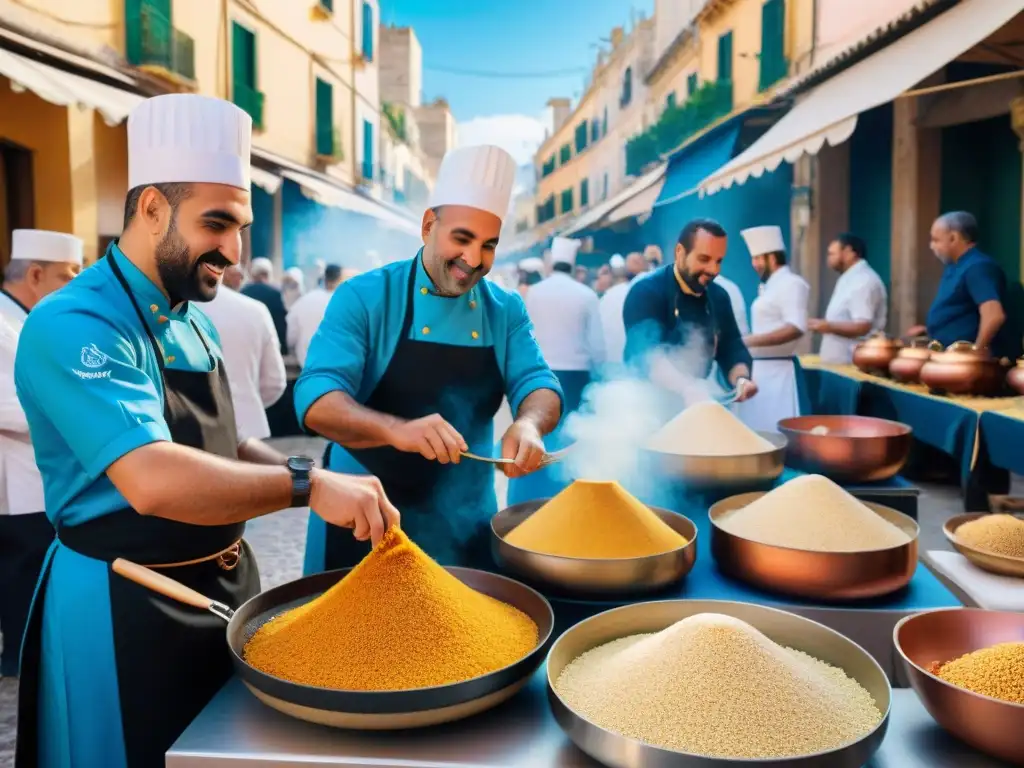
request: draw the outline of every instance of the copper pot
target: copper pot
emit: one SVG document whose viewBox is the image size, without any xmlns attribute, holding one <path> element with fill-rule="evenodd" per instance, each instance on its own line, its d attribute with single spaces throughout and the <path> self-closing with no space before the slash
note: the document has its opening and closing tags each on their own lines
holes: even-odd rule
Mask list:
<svg viewBox="0 0 1024 768">
<path fill-rule="evenodd" d="M 941 352 L 932 352 L 929 359 L 921 368 L 920 381 L 934 391 L 949 394 L 986 396 L 995 395 L 1003 388 L 1008 361 L 993 359 L 987 349 L 977 349 L 968 341 L 957 341 Z"/>
<path fill-rule="evenodd" d="M 901 383 L 914 384 L 919 383 L 921 369 L 929 359 L 933 351 L 941 352 L 944 348 L 937 342 L 929 342 L 925 339 L 913 339 L 909 346 L 904 346 L 890 364 L 889 369 L 890 376 Z"/>
<path fill-rule="evenodd" d="M 1024 358 L 1020 358 L 1017 362 L 1015 366 L 1009 370 L 1006 376 L 1006 382 L 1008 386 L 1020 395 L 1024 395 Z"/>
<path fill-rule="evenodd" d="M 856 345 L 853 354 L 853 362 L 856 367 L 863 372 L 872 374 L 887 375 L 891 361 L 896 357 L 902 347 L 902 341 L 887 337 L 883 332 L 876 332 Z"/>
</svg>

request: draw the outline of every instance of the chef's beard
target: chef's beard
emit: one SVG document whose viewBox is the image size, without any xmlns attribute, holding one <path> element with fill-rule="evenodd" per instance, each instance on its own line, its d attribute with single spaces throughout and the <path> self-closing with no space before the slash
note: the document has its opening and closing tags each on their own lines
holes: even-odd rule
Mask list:
<svg viewBox="0 0 1024 768">
<path fill-rule="evenodd" d="M 215 298 L 220 281 L 201 270 L 203 264 L 208 263 L 213 266 L 225 268 L 231 264 L 220 252 L 215 250 L 203 254 L 193 260 L 187 243 L 182 237 L 173 223 L 169 230 L 156 249 L 156 264 L 158 274 L 172 306 L 184 301 L 208 302 Z"/>
<path fill-rule="evenodd" d="M 713 278 L 709 279 L 707 284 L 701 283 L 701 277 L 709 276 L 704 273 L 692 273 L 685 269 L 681 271 L 681 277 L 688 287 L 695 293 L 700 294 L 704 292 L 709 284 L 712 282 Z"/>
<path fill-rule="evenodd" d="M 443 295 L 453 297 L 463 295 L 473 288 L 485 274 L 483 264 L 475 268 L 471 267 L 459 257 L 448 260 L 437 256 L 437 268 L 433 270 L 428 270 L 428 274 L 438 290 Z M 452 271 L 453 267 L 457 267 L 461 271 L 466 273 L 467 277 L 463 279 L 456 278 Z"/>
</svg>

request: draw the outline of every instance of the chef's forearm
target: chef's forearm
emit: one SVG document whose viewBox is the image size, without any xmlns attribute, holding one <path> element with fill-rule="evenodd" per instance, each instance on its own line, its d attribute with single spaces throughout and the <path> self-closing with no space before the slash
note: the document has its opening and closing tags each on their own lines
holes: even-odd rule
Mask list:
<svg viewBox="0 0 1024 768">
<path fill-rule="evenodd" d="M 740 379 L 751 380 L 751 372 L 749 366 L 744 363 L 740 363 L 733 366 L 729 371 L 727 376 L 727 380 L 731 387 L 735 387 Z"/>
<path fill-rule="evenodd" d="M 756 348 L 761 347 L 775 346 L 788 343 L 799 339 L 803 334 L 802 330 L 791 324 L 786 324 L 775 330 L 767 333 L 750 335 L 743 340 L 748 348 L 752 347 Z"/>
<path fill-rule="evenodd" d="M 358 449 L 379 447 L 393 444 L 392 436 L 395 428 L 405 422 L 400 418 L 376 411 L 358 403 L 346 393 L 335 391 L 325 395 L 315 402 L 306 413 L 305 427 L 319 435 L 346 447 Z"/>
<path fill-rule="evenodd" d="M 828 321 L 828 333 L 846 338 L 852 339 L 861 337 L 870 332 L 872 325 L 870 320 L 864 321 Z"/>
<path fill-rule="evenodd" d="M 539 389 L 528 395 L 520 405 L 516 417 L 516 421 L 527 421 L 533 424 L 542 436 L 554 430 L 560 420 L 562 406 L 560 397 L 555 391 L 548 389 Z"/>
<path fill-rule="evenodd" d="M 155 442 L 132 451 L 109 466 L 106 474 L 132 507 L 141 514 L 199 525 L 217 525 L 241 522 L 289 507 L 292 495 L 292 475 L 285 466 L 271 466 L 235 461 L 189 447 L 167 442 Z"/>
<path fill-rule="evenodd" d="M 1005 321 L 1006 316 L 1002 306 L 997 300 L 983 303 L 979 307 L 979 331 L 974 344 L 979 348 L 988 348 Z"/>
<path fill-rule="evenodd" d="M 256 464 L 269 465 L 284 465 L 287 461 L 287 457 L 262 441 L 254 438 L 249 438 L 238 444 L 238 458 L 242 461 Z"/>
</svg>

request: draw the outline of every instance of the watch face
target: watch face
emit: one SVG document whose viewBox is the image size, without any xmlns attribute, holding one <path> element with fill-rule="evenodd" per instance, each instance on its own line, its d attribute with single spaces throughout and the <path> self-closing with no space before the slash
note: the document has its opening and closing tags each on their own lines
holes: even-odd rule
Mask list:
<svg viewBox="0 0 1024 768">
<path fill-rule="evenodd" d="M 289 458 L 287 463 L 289 468 L 296 471 L 302 471 L 309 472 L 315 465 L 314 460 L 308 457 L 302 456 L 294 456 Z"/>
</svg>

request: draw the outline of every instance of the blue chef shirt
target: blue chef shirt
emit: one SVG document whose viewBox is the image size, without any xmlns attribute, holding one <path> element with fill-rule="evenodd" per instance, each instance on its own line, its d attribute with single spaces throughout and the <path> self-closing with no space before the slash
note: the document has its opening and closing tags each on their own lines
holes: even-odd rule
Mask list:
<svg viewBox="0 0 1024 768">
<path fill-rule="evenodd" d="M 104 473 L 115 460 L 146 444 L 172 439 L 164 418 L 163 386 L 157 359 L 132 303 L 110 268 L 110 260 L 115 259 L 164 355 L 165 367 L 193 371 L 210 371 L 210 359 L 190 320 L 200 328 L 216 358 L 221 358 L 219 338 L 210 320 L 190 302 L 171 308 L 165 295 L 113 245 L 106 257 L 38 304 L 28 316 L 20 336 L 15 365 L 16 391 L 26 414 L 45 493 L 46 511 L 51 522 L 72 525 L 130 506 Z"/>
<path fill-rule="evenodd" d="M 561 395 L 560 385 L 541 354 L 521 296 L 483 279 L 464 296 L 450 298 L 437 295 L 419 255 L 414 259 L 393 263 L 350 279 L 336 289 L 321 324 L 310 343 L 306 363 L 294 388 L 295 404 L 299 423 L 304 425 L 308 409 L 323 396 L 334 391 L 344 392 L 360 403 L 365 403 L 382 377 L 396 349 L 405 316 L 410 270 L 416 269 L 413 302 L 414 319 L 408 338 L 443 344 L 472 347 L 494 347 L 496 360 L 505 382 L 505 390 L 513 415 L 527 396 L 538 389 L 550 389 Z M 332 470 L 361 473 L 366 471 L 337 445 L 332 450 Z M 470 446 L 471 451 L 491 453 L 493 434 L 486 445 Z"/>
<path fill-rule="evenodd" d="M 1020 338 L 1014 338 L 1013 323 L 1009 321 L 1010 308 L 1007 304 L 1007 283 L 1005 275 L 996 262 L 976 248 L 971 248 L 956 261 L 945 265 L 926 323 L 929 336 L 946 346 L 957 341 L 975 342 L 980 326 L 979 306 L 987 301 L 998 300 L 1009 317 L 990 344 L 993 356 L 1015 358 L 1020 354 Z"/>
</svg>

